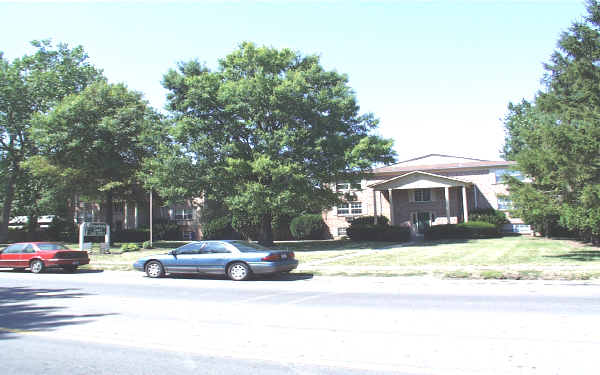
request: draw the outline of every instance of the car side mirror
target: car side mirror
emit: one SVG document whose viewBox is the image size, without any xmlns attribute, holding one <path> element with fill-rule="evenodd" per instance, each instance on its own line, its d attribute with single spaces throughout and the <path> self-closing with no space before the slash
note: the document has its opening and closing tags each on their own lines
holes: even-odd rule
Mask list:
<svg viewBox="0 0 600 375">
<path fill-rule="evenodd" d="M 175 256 L 177 255 L 177 251 L 176 250 L 172 250 L 168 253 L 171 255 Z"/>
</svg>

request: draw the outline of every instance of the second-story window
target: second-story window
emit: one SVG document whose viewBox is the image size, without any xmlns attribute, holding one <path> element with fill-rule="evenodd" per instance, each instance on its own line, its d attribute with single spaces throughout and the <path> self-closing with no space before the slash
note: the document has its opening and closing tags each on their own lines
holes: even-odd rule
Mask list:
<svg viewBox="0 0 600 375">
<path fill-rule="evenodd" d="M 427 202 L 431 201 L 431 190 L 429 189 L 418 189 L 414 190 L 414 197 L 415 202 Z"/>
<path fill-rule="evenodd" d="M 340 191 L 343 190 L 361 190 L 361 183 L 359 182 L 343 182 L 341 183 L 337 183 L 336 186 L 336 190 Z"/>
</svg>

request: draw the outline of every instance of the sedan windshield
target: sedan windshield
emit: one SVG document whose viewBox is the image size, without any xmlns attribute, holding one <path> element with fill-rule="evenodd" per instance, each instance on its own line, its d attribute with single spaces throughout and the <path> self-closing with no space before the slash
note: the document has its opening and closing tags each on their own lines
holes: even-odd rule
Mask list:
<svg viewBox="0 0 600 375">
<path fill-rule="evenodd" d="M 243 241 L 231 241 L 230 244 L 236 247 L 239 251 L 244 252 L 260 252 L 269 251 L 268 249 L 263 246 L 256 243 L 247 242 Z"/>
</svg>

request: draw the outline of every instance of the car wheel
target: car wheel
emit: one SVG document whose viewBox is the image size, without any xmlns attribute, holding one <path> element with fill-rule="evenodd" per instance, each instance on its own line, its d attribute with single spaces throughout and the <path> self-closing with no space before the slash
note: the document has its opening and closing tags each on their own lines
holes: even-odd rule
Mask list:
<svg viewBox="0 0 600 375">
<path fill-rule="evenodd" d="M 38 259 L 36 259 L 32 261 L 31 260 L 30 267 L 32 273 L 39 273 L 43 271 L 44 269 L 44 265 L 42 261 Z"/>
<path fill-rule="evenodd" d="M 227 271 L 228 277 L 232 280 L 236 281 L 240 281 L 244 280 L 248 278 L 250 274 L 250 270 L 248 266 L 244 263 L 239 262 L 235 262 L 229 266 Z"/>
<path fill-rule="evenodd" d="M 153 278 L 158 278 L 164 276 L 164 269 L 161 263 L 157 261 L 151 261 L 147 263 L 145 267 L 145 271 L 148 277 Z"/>
<path fill-rule="evenodd" d="M 71 273 L 76 271 L 77 267 L 78 266 L 64 266 L 62 267 L 65 272 L 67 272 Z"/>
</svg>

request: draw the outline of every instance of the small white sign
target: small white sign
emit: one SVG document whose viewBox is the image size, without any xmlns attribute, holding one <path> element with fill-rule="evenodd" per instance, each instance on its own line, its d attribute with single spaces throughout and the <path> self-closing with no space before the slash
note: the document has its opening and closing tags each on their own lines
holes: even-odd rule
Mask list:
<svg viewBox="0 0 600 375">
<path fill-rule="evenodd" d="M 88 236 L 94 236 L 98 237 L 105 236 L 106 232 L 106 224 L 102 223 L 88 223 L 85 228 L 85 235 Z"/>
</svg>

